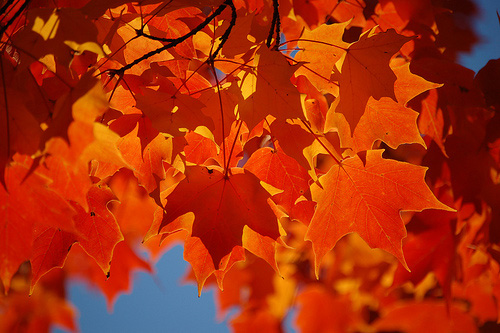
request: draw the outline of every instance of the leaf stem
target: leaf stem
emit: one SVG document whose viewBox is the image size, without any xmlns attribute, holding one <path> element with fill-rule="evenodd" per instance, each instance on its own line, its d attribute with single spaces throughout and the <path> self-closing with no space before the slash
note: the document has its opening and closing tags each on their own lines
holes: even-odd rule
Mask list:
<svg viewBox="0 0 500 333">
<path fill-rule="evenodd" d="M 222 13 L 229 3 L 232 3 L 232 0 L 227 0 L 223 3 L 210 15 L 201 23 L 196 27 L 188 33 L 161 47 L 151 51 L 136 59 L 130 63 L 124 66 L 117 70 L 109 70 L 111 73 L 118 74 L 122 73 L 143 61 L 170 48 L 174 47 L 179 44 L 186 40 L 190 37 L 196 34 L 204 28 L 216 17 Z"/>
<path fill-rule="evenodd" d="M 303 64 L 302 63 L 302 67 L 303 67 L 312 73 L 328 82 L 333 84 L 337 86 L 339 86 L 339 83 L 332 81 L 324 76 L 318 73 L 312 69 L 307 66 Z M 301 62 L 287 55 L 282 53 L 288 60 L 293 61 L 297 63 L 299 63 Z"/>
<path fill-rule="evenodd" d="M 216 83 L 217 91 L 219 102 L 221 115 L 222 139 L 222 144 L 223 162 L 224 167 L 226 164 L 225 143 L 224 141 L 225 139 L 224 116 L 222 99 L 220 91 L 220 83 L 218 79 L 214 64 L 213 62 L 210 62 L 210 67 L 212 70 Z"/>
<path fill-rule="evenodd" d="M 227 165 L 225 166 L 225 170 L 224 177 L 227 177 L 228 175 L 229 169 L 229 165 L 231 158 L 235 145 L 237 139 L 243 123 L 243 119 L 242 121 L 240 118 L 238 128 L 234 139 L 228 156 L 226 160 L 227 160 Z M 225 142 L 223 142 L 224 147 L 225 146 Z"/>
</svg>

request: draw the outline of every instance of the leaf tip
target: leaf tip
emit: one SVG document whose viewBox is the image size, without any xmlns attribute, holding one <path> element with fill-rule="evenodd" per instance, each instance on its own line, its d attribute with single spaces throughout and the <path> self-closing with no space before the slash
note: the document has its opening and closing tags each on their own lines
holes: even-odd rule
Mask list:
<svg viewBox="0 0 500 333">
<path fill-rule="evenodd" d="M 315 274 L 316 280 L 319 280 L 320 267 L 320 263 L 322 258 L 318 258 L 318 256 L 313 249 L 314 255 L 314 260 Z"/>
<path fill-rule="evenodd" d="M 409 267 L 408 266 L 403 254 L 402 254 L 400 258 L 398 255 L 398 259 L 402 266 L 410 273 L 411 273 L 411 271 Z"/>
<path fill-rule="evenodd" d="M 319 280 L 319 276 L 320 266 L 321 261 L 324 255 L 324 253 L 322 254 L 318 254 L 318 253 L 317 249 L 316 249 L 313 241 L 309 238 L 307 232 L 304 240 L 307 241 L 311 242 L 312 246 L 312 250 L 314 255 L 314 264 L 315 276 L 317 280 Z"/>
<path fill-rule="evenodd" d="M 315 267 L 315 276 L 316 280 L 320 281 L 319 280 L 319 267 Z"/>
</svg>

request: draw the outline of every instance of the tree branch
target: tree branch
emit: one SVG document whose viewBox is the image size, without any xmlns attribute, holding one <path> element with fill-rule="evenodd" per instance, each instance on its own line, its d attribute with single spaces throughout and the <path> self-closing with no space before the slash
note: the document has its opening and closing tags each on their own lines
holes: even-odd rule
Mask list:
<svg viewBox="0 0 500 333">
<path fill-rule="evenodd" d="M 185 35 L 177 38 L 171 41 L 167 44 L 155 50 L 151 51 L 136 59 L 130 63 L 117 70 L 108 70 L 113 75 L 123 75 L 125 71 L 131 68 L 141 62 L 151 57 L 175 46 L 181 43 L 186 40 L 190 37 L 196 34 L 204 28 L 216 17 L 221 14 L 228 5 L 234 7 L 232 0 L 226 0 L 210 15 L 201 23 L 195 28 Z"/>
<path fill-rule="evenodd" d="M 0 15 L 4 14 L 9 6 L 11 6 L 14 1 L 15 0 L 10 0 L 6 1 L 4 5 L 0 8 Z"/>
<path fill-rule="evenodd" d="M 273 0 L 273 16 L 271 26 L 266 43 L 266 45 L 270 48 L 272 40 L 274 34 L 275 36 L 275 44 L 274 49 L 278 50 L 277 49 L 280 43 L 280 25 L 279 4 L 279 0 Z"/>
<path fill-rule="evenodd" d="M 3 34 L 8 28 L 17 18 L 20 14 L 24 11 L 31 1 L 32 0 L 26 0 L 23 5 L 19 8 L 13 16 L 6 24 L 7 25 L 2 26 L 0 30 L 0 36 L 3 35 Z"/>
<path fill-rule="evenodd" d="M 232 29 L 236 22 L 237 16 L 236 9 L 233 3 L 233 0 L 228 0 L 230 1 L 226 1 L 227 3 L 231 9 L 231 20 L 229 26 L 221 37 L 221 41 L 216 50 L 211 56 L 211 61 L 212 63 L 214 58 L 215 59 L 218 53 L 222 48 L 225 43 L 228 39 L 230 35 Z"/>
</svg>

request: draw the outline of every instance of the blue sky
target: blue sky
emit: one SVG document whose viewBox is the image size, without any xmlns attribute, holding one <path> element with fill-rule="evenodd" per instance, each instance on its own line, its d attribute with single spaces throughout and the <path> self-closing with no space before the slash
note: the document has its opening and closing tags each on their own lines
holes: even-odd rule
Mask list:
<svg viewBox="0 0 500 333">
<path fill-rule="evenodd" d="M 189 284 L 185 285 L 181 284 L 181 279 L 189 266 L 183 259 L 183 250 L 181 246 L 177 246 L 165 254 L 156 266 L 156 277 L 141 272 L 135 275 L 134 289 L 132 294 L 120 296 L 116 303 L 112 314 L 108 313 L 104 297 L 97 292 L 89 290 L 85 285 L 78 283 L 72 283 L 69 287 L 69 297 L 80 313 L 79 324 L 82 332 L 166 332 L 229 332 L 226 321 L 220 322 L 216 321 L 216 314 L 213 290 L 204 292 L 198 299 L 196 286 Z M 475 28 L 483 40 L 476 45 L 471 54 L 461 55 L 460 62 L 465 66 L 472 69 L 476 72 L 486 64 L 489 59 L 500 58 L 500 27 L 497 16 L 496 11 L 500 9 L 500 0 L 480 0 L 480 17 L 476 21 Z M 288 322 L 292 322 L 293 318 L 289 318 Z"/>
<path fill-rule="evenodd" d="M 479 6 L 479 16 L 475 23 L 475 30 L 482 39 L 480 43 L 476 44 L 471 53 L 462 55 L 459 60 L 462 65 L 471 69 L 476 72 L 482 68 L 491 59 L 496 59 L 500 58 L 500 26 L 496 11 L 500 11 L 500 0 L 476 0 Z"/>
<path fill-rule="evenodd" d="M 217 322 L 214 301 L 213 291 L 204 292 L 200 298 L 197 297 L 197 286 L 190 284 L 181 284 L 182 277 L 188 268 L 188 263 L 183 260 L 183 249 L 180 245 L 165 253 L 156 266 L 156 276 L 154 277 L 147 273 L 140 272 L 135 275 L 134 288 L 132 294 L 119 297 L 116 303 L 112 314 L 108 313 L 104 297 L 96 291 L 90 291 L 83 283 L 71 284 L 69 290 L 70 299 L 78 309 L 80 313 L 80 327 L 82 332 L 166 332 L 229 332 L 226 322 Z"/>
</svg>

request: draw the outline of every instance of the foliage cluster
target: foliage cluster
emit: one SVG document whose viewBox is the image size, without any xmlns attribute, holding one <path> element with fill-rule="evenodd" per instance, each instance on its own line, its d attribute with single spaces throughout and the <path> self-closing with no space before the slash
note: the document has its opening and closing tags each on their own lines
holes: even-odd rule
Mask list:
<svg viewBox="0 0 500 333">
<path fill-rule="evenodd" d="M 340 0 L 141 0 L 132 2 L 121 0 L 7 0 L 0 2 L 1 37 L 0 58 L 0 331 L 47 331 L 54 324 L 76 331 L 75 311 L 65 296 L 65 280 L 79 278 L 100 289 L 111 307 L 119 294 L 131 290 L 131 273 L 140 269 L 152 271 L 152 264 L 172 243 L 183 242 L 185 258 L 193 267 L 188 279 L 195 281 L 201 294 L 203 286 L 216 286 L 220 314 L 237 305 L 240 312 L 230 321 L 234 332 L 281 332 L 283 321 L 292 308 L 297 309 L 296 325 L 302 332 L 364 332 L 399 331 L 473 332 L 494 328 L 500 317 L 500 108 L 500 60 L 492 60 L 478 74 L 455 63 L 458 52 L 467 51 L 477 39 L 468 24 L 475 7 L 469 0 Z M 136 254 L 145 249 L 152 254 L 149 261 Z"/>
</svg>

